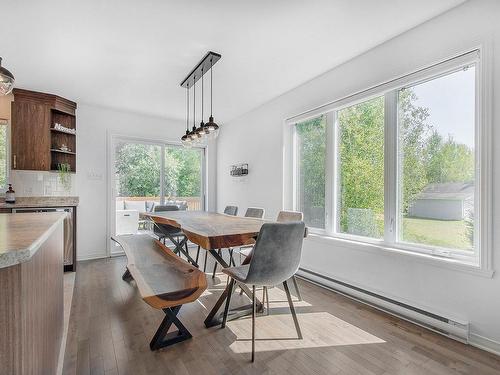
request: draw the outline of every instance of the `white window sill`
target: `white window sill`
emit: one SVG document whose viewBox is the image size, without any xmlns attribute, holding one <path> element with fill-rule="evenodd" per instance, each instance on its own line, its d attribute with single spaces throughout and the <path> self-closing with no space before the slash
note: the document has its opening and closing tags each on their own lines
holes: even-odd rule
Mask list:
<svg viewBox="0 0 500 375">
<path fill-rule="evenodd" d="M 403 257 L 433 266 L 454 270 L 487 278 L 492 278 L 494 273 L 493 269 L 483 268 L 475 262 L 469 262 L 452 258 L 443 257 L 430 254 L 420 253 L 403 249 L 377 244 L 330 236 L 325 234 L 309 232 L 307 239 L 314 242 L 318 242 L 334 246 L 339 246 L 357 251 L 361 251 L 396 257 Z"/>
</svg>

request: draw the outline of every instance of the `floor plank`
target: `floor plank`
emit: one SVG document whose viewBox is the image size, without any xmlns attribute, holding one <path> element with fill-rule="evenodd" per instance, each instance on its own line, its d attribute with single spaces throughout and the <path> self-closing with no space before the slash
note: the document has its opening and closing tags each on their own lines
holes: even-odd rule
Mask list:
<svg viewBox="0 0 500 375">
<path fill-rule="evenodd" d="M 79 262 L 75 283 L 64 363 L 64 374 L 121 375 L 131 374 L 146 375 L 173 373 L 180 375 L 201 374 L 288 374 L 299 374 L 424 375 L 462 374 L 481 375 L 500 374 L 500 357 L 460 343 L 429 331 L 299 279 L 303 302 L 295 302 L 304 338 L 298 341 L 284 293 L 280 288 L 270 288 L 271 314 L 257 317 L 256 363 L 250 363 L 250 345 L 251 323 L 249 318 L 242 318 L 228 323 L 226 329 L 204 327 L 203 320 L 226 284 L 226 278 L 219 272 L 214 280 L 208 274 L 209 287 L 197 302 L 182 307 L 179 317 L 193 334 L 193 339 L 156 352 L 149 351 L 149 342 L 163 317 L 163 313 L 150 307 L 141 300 L 133 281 L 127 284 L 121 278 L 127 260 L 123 257 Z M 246 297 L 235 294 L 233 303 L 247 303 Z M 214 269 L 210 259 L 207 270 Z"/>
</svg>

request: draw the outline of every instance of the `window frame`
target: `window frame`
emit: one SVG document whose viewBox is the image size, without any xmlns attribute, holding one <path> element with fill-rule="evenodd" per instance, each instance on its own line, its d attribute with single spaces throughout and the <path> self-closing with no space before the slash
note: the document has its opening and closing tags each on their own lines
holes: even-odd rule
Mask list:
<svg viewBox="0 0 500 375">
<path fill-rule="evenodd" d="M 296 175 L 298 166 L 296 161 L 295 124 L 322 115 L 327 115 L 327 126 L 325 212 L 325 229 L 309 228 L 313 236 L 321 236 L 355 244 L 387 250 L 393 253 L 409 255 L 478 270 L 487 276 L 492 276 L 491 235 L 491 113 L 491 54 L 488 49 L 481 45 L 449 58 L 357 93 L 345 97 L 285 120 L 285 128 L 291 128 L 292 149 L 290 154 L 293 167 L 288 169 L 291 173 L 293 199 L 288 201 L 285 196 L 288 190 L 284 187 L 284 206 L 293 209 L 297 209 Z M 400 192 L 398 152 L 399 148 L 398 99 L 398 91 L 402 88 L 438 78 L 460 70 L 467 65 L 475 65 L 475 126 L 474 155 L 475 159 L 474 232 L 474 251 L 451 249 L 428 245 L 408 243 L 401 241 L 398 233 L 401 223 L 399 212 Z M 378 239 L 363 237 L 339 232 L 337 227 L 338 181 L 337 111 L 368 100 L 378 96 L 384 96 L 384 239 Z M 285 131 L 285 148 L 289 134 Z M 286 182 L 287 172 L 283 181 Z"/>
<path fill-rule="evenodd" d="M 328 171 L 331 166 L 331 163 L 329 159 L 329 139 L 331 138 L 329 122 L 331 121 L 331 113 L 323 113 L 321 114 L 303 119 L 294 123 L 292 134 L 292 139 L 293 149 L 292 153 L 293 157 L 293 204 L 294 210 L 300 211 L 299 207 L 301 206 L 300 189 L 301 188 L 300 181 L 298 177 L 300 173 L 299 168 L 300 163 L 298 161 L 298 138 L 296 125 L 305 121 L 323 116 L 325 116 L 326 130 L 326 137 L 325 173 L 325 228 L 309 227 L 312 228 L 314 233 L 325 235 L 329 233 L 328 229 L 330 225 L 327 218 L 331 217 L 331 203 L 327 198 L 329 195 L 328 190 L 331 185 L 329 182 L 329 175 Z"/>
</svg>

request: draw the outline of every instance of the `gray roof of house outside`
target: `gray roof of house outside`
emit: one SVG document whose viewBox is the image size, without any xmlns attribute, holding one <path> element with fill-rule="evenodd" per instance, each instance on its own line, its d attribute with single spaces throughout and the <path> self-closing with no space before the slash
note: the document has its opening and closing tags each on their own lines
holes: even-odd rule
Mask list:
<svg viewBox="0 0 500 375">
<path fill-rule="evenodd" d="M 427 185 L 422 192 L 415 199 L 439 199 L 460 200 L 469 199 L 473 198 L 474 194 L 474 185 L 471 181 L 467 183 L 435 183 Z"/>
</svg>

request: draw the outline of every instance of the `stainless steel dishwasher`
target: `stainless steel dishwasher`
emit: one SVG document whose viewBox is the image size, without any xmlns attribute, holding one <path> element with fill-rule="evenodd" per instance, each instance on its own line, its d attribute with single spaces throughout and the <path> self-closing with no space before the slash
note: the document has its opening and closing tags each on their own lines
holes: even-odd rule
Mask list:
<svg viewBox="0 0 500 375">
<path fill-rule="evenodd" d="M 12 209 L 12 213 L 26 213 L 49 212 L 65 212 L 69 213 L 64 221 L 64 252 L 63 256 L 64 260 L 64 265 L 67 266 L 73 265 L 74 261 L 73 256 L 74 238 L 73 207 L 52 207 L 50 208 L 18 208 Z"/>
</svg>

